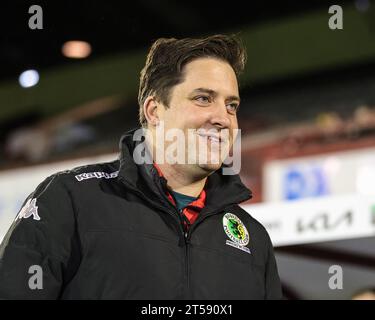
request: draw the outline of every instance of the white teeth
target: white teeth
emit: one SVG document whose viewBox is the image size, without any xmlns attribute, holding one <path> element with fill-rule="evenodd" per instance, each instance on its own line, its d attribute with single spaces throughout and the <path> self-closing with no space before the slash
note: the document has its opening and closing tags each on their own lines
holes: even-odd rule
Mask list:
<svg viewBox="0 0 375 320">
<path fill-rule="evenodd" d="M 202 134 L 198 134 L 202 137 L 205 137 L 209 140 L 213 142 L 217 142 L 218 143 L 220 142 L 220 138 L 218 137 L 217 137 L 210 135 Z"/>
<path fill-rule="evenodd" d="M 219 139 L 215 137 L 209 136 L 211 137 L 209 137 L 211 141 L 218 142 L 219 142 Z"/>
</svg>

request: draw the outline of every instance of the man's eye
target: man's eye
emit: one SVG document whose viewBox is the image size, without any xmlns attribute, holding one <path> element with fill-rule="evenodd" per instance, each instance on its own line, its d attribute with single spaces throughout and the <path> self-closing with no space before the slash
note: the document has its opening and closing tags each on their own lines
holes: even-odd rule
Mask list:
<svg viewBox="0 0 375 320">
<path fill-rule="evenodd" d="M 196 100 L 199 102 L 208 103 L 210 102 L 210 98 L 206 96 L 200 96 L 196 97 Z"/>
<path fill-rule="evenodd" d="M 228 104 L 227 107 L 229 111 L 230 112 L 234 113 L 237 112 L 238 108 L 239 108 L 239 104 L 235 103 L 231 103 L 233 104 Z"/>
</svg>

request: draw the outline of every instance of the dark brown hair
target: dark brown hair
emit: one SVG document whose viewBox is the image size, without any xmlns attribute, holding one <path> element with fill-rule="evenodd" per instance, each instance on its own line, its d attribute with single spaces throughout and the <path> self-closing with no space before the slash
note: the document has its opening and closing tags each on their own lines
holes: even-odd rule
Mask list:
<svg viewBox="0 0 375 320">
<path fill-rule="evenodd" d="M 148 124 L 143 111 L 143 104 L 148 96 L 154 95 L 156 99 L 167 107 L 169 106 L 170 92 L 172 87 L 184 81 L 183 68 L 186 64 L 198 58 L 213 57 L 228 62 L 233 69 L 237 77 L 243 72 L 246 60 L 246 52 L 242 43 L 235 35 L 215 35 L 204 38 L 186 38 L 182 39 L 168 38 L 160 38 L 153 43 L 148 53 L 145 65 L 140 74 L 140 84 L 138 98 L 139 108 L 139 119 L 142 126 Z"/>
</svg>

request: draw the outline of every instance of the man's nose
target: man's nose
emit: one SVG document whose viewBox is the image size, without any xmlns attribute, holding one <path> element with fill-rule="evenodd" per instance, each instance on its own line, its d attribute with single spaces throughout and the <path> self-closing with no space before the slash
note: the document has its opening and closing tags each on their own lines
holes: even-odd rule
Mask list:
<svg viewBox="0 0 375 320">
<path fill-rule="evenodd" d="M 217 102 L 217 103 L 214 107 L 211 114 L 210 119 L 211 124 L 221 129 L 230 127 L 230 121 L 226 106 L 224 102 Z"/>
</svg>

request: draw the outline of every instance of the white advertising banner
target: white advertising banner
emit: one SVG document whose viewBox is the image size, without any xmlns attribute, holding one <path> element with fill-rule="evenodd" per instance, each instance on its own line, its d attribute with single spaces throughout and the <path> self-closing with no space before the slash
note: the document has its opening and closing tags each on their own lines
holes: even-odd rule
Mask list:
<svg viewBox="0 0 375 320">
<path fill-rule="evenodd" d="M 9 170 L 0 172 L 0 242 L 2 240 L 21 207 L 24 201 L 30 193 L 34 191 L 37 186 L 47 177 L 57 172 L 74 168 L 78 166 L 95 163 L 111 161 L 115 160 L 118 156 L 117 154 L 112 154 L 110 155 L 106 155 L 61 162 L 45 165 L 36 166 L 19 169 Z"/>
<path fill-rule="evenodd" d="M 345 239 L 375 236 L 375 196 L 355 195 L 328 196 L 324 197 L 283 202 L 264 203 L 242 206 L 247 212 L 264 225 L 269 233 L 274 246 L 280 246 Z"/>
<path fill-rule="evenodd" d="M 282 201 L 286 201 L 299 199 L 332 195 L 359 194 L 373 194 L 375 189 L 375 148 L 365 148 L 356 150 L 334 152 L 312 156 L 301 157 L 281 160 L 273 160 L 266 163 L 263 169 L 263 187 L 262 194 L 265 202 Z"/>
</svg>

